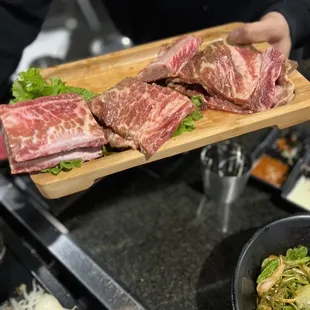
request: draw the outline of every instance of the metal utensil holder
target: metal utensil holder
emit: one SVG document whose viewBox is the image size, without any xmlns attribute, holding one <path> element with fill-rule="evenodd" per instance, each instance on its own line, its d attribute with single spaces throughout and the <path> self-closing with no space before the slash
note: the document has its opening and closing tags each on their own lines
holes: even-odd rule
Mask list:
<svg viewBox="0 0 310 310">
<path fill-rule="evenodd" d="M 244 191 L 250 175 L 253 162 L 250 153 L 248 153 L 244 147 L 239 144 L 227 141 L 212 145 L 207 146 L 202 150 L 200 158 L 202 169 L 202 178 L 205 195 L 214 201 L 219 207 L 223 208 L 224 217 L 223 222 L 222 232 L 226 233 L 228 229 L 229 216 L 231 204 L 237 200 L 241 196 Z"/>
</svg>

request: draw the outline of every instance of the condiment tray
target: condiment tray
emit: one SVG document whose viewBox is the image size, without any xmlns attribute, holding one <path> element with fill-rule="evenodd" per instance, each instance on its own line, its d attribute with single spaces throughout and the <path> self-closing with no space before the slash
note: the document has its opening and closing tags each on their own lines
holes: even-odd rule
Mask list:
<svg viewBox="0 0 310 310">
<path fill-rule="evenodd" d="M 298 185 L 298 181 L 300 177 L 305 176 L 309 181 L 309 185 L 308 190 L 306 196 L 308 197 L 305 199 L 309 205 L 310 203 L 310 174 L 309 172 L 305 173 L 304 170 L 304 166 L 307 165 L 308 169 L 310 168 L 309 163 L 310 165 L 310 149 L 305 155 L 303 158 L 301 158 L 295 166 L 284 185 L 282 189 L 281 196 L 282 199 L 295 207 L 308 212 L 310 211 L 310 208 L 308 208 L 300 203 L 296 203 L 294 202 L 288 197 L 291 192 L 294 188 L 294 187 Z"/>
<path fill-rule="evenodd" d="M 256 147 L 252 153 L 252 157 L 254 163 L 252 171 L 251 178 L 252 179 L 264 185 L 264 186 L 277 191 L 281 190 L 290 174 L 298 162 L 306 153 L 310 147 L 310 140 L 309 131 L 305 129 L 289 129 L 280 130 L 274 126 L 270 131 L 263 141 Z M 283 166 L 287 168 L 287 172 L 285 175 L 284 180 L 282 184 L 278 186 L 273 183 L 268 181 L 268 176 L 265 178 L 257 176 L 257 170 L 254 169 L 259 161 L 269 159 L 282 164 Z M 297 139 L 300 149 L 299 153 L 295 153 L 295 157 L 290 158 L 287 156 L 282 155 L 280 150 L 278 149 L 277 142 L 293 136 Z M 260 163 L 262 165 L 263 162 Z"/>
</svg>

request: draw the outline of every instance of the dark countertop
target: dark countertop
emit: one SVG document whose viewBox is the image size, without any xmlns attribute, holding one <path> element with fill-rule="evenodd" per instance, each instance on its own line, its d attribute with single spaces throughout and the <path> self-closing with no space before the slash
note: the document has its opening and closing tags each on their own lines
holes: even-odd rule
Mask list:
<svg viewBox="0 0 310 310">
<path fill-rule="evenodd" d="M 250 182 L 241 198 L 232 205 L 228 234 L 223 235 L 221 231 L 223 216 L 223 211 L 210 201 L 205 204 L 200 216 L 197 217 L 197 210 L 203 196 L 201 191 L 199 149 L 186 155 L 165 160 L 146 166 L 156 171 L 163 171 L 183 157 L 183 161 L 170 176 L 160 179 L 150 175 L 140 168 L 135 168 L 109 177 L 99 183 L 93 188 L 75 205 L 61 217 L 76 238 L 105 269 L 139 299 L 146 308 L 162 310 L 167 309 L 187 310 L 202 309 L 231 309 L 230 298 L 230 280 L 238 257 L 243 245 L 257 228 L 271 221 L 298 211 L 290 208 L 280 201 L 276 201 L 273 194 L 258 187 L 254 182 Z M 263 130 L 236 138 L 251 149 L 263 138 L 267 131 Z"/>
</svg>

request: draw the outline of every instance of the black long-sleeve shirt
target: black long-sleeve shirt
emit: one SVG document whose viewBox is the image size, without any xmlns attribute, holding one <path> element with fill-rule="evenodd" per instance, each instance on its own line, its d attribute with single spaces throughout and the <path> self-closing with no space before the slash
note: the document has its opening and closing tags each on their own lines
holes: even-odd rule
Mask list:
<svg viewBox="0 0 310 310">
<path fill-rule="evenodd" d="M 301 45 L 310 34 L 310 0 L 228 0 L 224 1 L 216 0 L 194 0 L 190 1 L 180 0 L 158 0 L 154 1 L 140 0 L 103 0 L 115 24 L 123 34 L 132 38 L 135 43 L 142 43 L 213 26 L 235 21 L 250 22 L 258 19 L 268 12 L 275 11 L 281 12 L 289 23 L 293 47 Z M 49 6 L 52 0 L 0 0 L 0 100 L 3 95 L 8 78 L 15 70 L 21 58 L 24 48 L 32 42 L 38 34 L 48 11 Z"/>
</svg>

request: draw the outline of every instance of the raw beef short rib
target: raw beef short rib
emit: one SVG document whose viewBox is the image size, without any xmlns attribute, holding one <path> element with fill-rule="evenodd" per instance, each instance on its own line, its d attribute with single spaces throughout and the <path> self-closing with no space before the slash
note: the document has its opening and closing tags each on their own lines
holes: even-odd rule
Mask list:
<svg viewBox="0 0 310 310">
<path fill-rule="evenodd" d="M 7 137 L 7 142 L 12 158 L 15 162 L 21 162 L 79 148 L 101 146 L 107 143 L 102 129 L 96 122 L 85 101 L 78 95 L 67 94 L 57 96 L 45 97 L 26 103 L 17 104 L 0 115 L 3 129 Z"/>
<path fill-rule="evenodd" d="M 184 94 L 184 86 L 187 93 L 189 88 L 184 85 L 198 85 L 203 87 L 205 91 L 204 98 L 205 103 L 208 108 L 236 113 L 246 114 L 258 112 L 267 110 L 277 106 L 285 104 L 293 100 L 295 93 L 295 86 L 288 76 L 298 65 L 294 62 L 286 60 L 283 54 L 275 48 L 269 48 L 263 53 L 257 50 L 253 47 L 244 47 L 232 46 L 221 40 L 207 45 L 205 49 L 195 54 L 179 72 L 177 77 L 172 77 L 167 80 L 167 86 L 177 90 L 178 85 L 182 85 L 183 89 L 179 88 Z"/>
<path fill-rule="evenodd" d="M 148 156 L 152 156 L 172 135 L 186 116 L 194 111 L 195 107 L 193 103 L 185 96 L 169 88 L 148 84 L 141 81 L 136 78 L 130 77 L 123 80 L 113 87 L 99 96 L 90 100 L 89 104 L 90 108 L 94 115 L 108 127 L 116 133 L 126 139 L 132 141 L 139 150 Z"/>
<path fill-rule="evenodd" d="M 290 73 L 297 69 L 297 62 L 289 60 L 286 60 L 282 66 L 282 69 L 279 77 L 277 81 L 276 82 L 275 97 L 274 102 L 274 107 L 284 105 L 289 102 L 293 100 L 295 96 L 295 85 L 289 76 Z"/>
<path fill-rule="evenodd" d="M 62 161 L 70 161 L 74 159 L 79 159 L 83 161 L 87 161 L 98 158 L 102 155 L 102 147 L 90 147 L 88 148 L 83 148 L 70 151 L 66 152 L 63 152 L 43 157 L 38 158 L 31 160 L 23 162 L 16 162 L 12 160 L 12 157 L 9 157 L 9 161 L 11 169 L 11 174 L 28 173 L 38 171 L 53 167 L 57 165 Z"/>
<path fill-rule="evenodd" d="M 172 44 L 167 46 L 163 46 L 159 52 L 158 57 L 153 61 L 144 69 L 136 76 L 142 81 L 147 82 L 156 81 L 161 79 L 170 77 L 177 76 L 179 72 L 198 51 L 202 42 L 200 38 L 193 36 L 187 36 L 179 39 Z"/>
<path fill-rule="evenodd" d="M 86 102 L 81 96 L 74 94 L 66 94 L 64 95 L 42 97 L 37 99 L 6 106 L 0 109 L 0 117 L 7 151 L 12 174 L 34 172 L 55 166 L 61 161 L 77 159 L 84 161 L 100 157 L 102 153 L 102 145 L 107 143 L 103 130 L 97 123 L 89 109 Z"/>
<path fill-rule="evenodd" d="M 252 48 L 244 48 L 231 46 L 222 41 L 217 41 L 210 44 L 200 53 L 195 55 L 192 59 L 179 73 L 179 78 L 183 83 L 193 84 L 193 83 L 202 85 L 210 95 L 214 95 L 233 102 L 237 104 L 247 104 L 248 100 L 255 89 L 259 79 L 261 70 L 261 64 L 262 54 Z"/>
<path fill-rule="evenodd" d="M 129 148 L 136 149 L 136 147 L 135 143 L 131 140 L 126 139 L 111 130 L 112 129 L 106 128 L 108 129 L 104 129 L 104 133 L 107 140 L 111 147 L 116 148 Z"/>
</svg>

